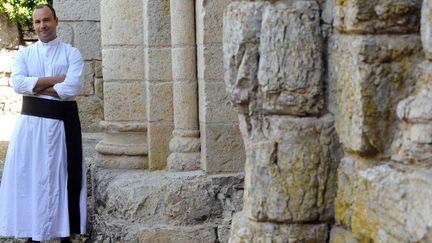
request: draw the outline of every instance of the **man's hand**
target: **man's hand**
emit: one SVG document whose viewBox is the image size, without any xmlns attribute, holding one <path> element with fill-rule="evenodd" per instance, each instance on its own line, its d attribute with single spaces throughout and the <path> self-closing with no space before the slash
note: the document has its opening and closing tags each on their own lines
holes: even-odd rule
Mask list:
<svg viewBox="0 0 432 243">
<path fill-rule="evenodd" d="M 33 92 L 37 93 L 41 94 L 40 93 L 49 88 L 52 88 L 55 84 L 60 83 L 64 81 L 66 76 L 62 75 L 63 76 L 59 76 L 41 77 L 39 78 L 34 88 L 33 87 Z"/>
<path fill-rule="evenodd" d="M 50 88 L 47 88 L 37 93 L 40 94 L 56 97 L 59 98 L 58 94 L 57 93 L 54 89 L 53 87 L 48 87 Z"/>
</svg>

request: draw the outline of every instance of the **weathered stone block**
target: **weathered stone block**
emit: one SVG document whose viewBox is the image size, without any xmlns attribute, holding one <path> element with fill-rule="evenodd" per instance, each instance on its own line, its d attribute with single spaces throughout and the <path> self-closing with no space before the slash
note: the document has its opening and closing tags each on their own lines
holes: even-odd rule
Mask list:
<svg viewBox="0 0 432 243">
<path fill-rule="evenodd" d="M 63 42 L 68 43 L 72 45 L 74 45 L 74 32 L 73 23 L 69 23 L 61 21 L 60 21 L 58 26 L 56 30 L 57 31 L 57 35 Z M 100 47 L 99 48 L 100 50 Z"/>
<path fill-rule="evenodd" d="M 134 48 L 103 49 L 102 53 L 103 57 L 103 61 L 102 62 L 103 66 L 104 80 L 144 80 L 144 59 L 142 54 L 144 49 L 141 47 L 136 47 Z"/>
<path fill-rule="evenodd" d="M 149 169 L 151 170 L 166 169 L 167 159 L 170 153 L 168 144 L 171 139 L 174 126 L 173 124 L 157 122 L 151 122 L 147 124 L 148 136 L 148 147 Z"/>
<path fill-rule="evenodd" d="M 201 44 L 214 43 L 221 43 L 223 34 L 223 20 L 222 16 L 225 9 L 232 0 L 222 0 L 214 1 L 200 0 L 196 0 L 196 20 L 197 42 L 200 46 Z"/>
<path fill-rule="evenodd" d="M 103 46 L 118 45 L 143 45 L 143 15 L 142 0 L 126 0 L 122 1 L 112 0 L 103 0 L 101 3 L 101 34 L 102 44 Z"/>
<path fill-rule="evenodd" d="M 334 12 L 334 25 L 340 32 L 355 33 L 405 33 L 418 32 L 419 29 L 420 19 L 421 0 L 352 0 L 348 1 L 344 0 L 336 0 L 336 4 Z"/>
<path fill-rule="evenodd" d="M 262 222 L 274 222 L 289 223 L 312 222 L 330 220 L 333 216 L 333 202 L 336 192 L 336 169 L 338 165 L 341 152 L 339 149 L 337 136 L 333 126 L 333 116 L 328 115 L 321 118 L 300 118 L 284 116 L 271 116 L 265 117 L 260 121 L 251 121 L 251 136 L 248 141 L 246 167 L 244 207 L 243 211 L 249 218 Z"/>
<path fill-rule="evenodd" d="M 146 90 L 147 108 L 146 106 L 148 112 L 147 117 L 148 122 L 152 122 L 173 123 L 173 86 L 171 82 L 150 82 L 146 84 Z"/>
<path fill-rule="evenodd" d="M 411 96 L 405 99 L 398 104 L 397 111 L 398 117 L 403 121 L 399 138 L 394 142 L 392 159 L 404 163 L 409 163 L 428 164 L 432 163 L 432 106 L 431 102 L 432 96 L 432 92 L 426 90 L 422 90 L 415 96 Z"/>
<path fill-rule="evenodd" d="M 260 54 L 258 74 L 259 90 L 262 101 L 264 111 L 271 114 L 310 115 L 319 115 L 323 107 L 324 101 L 322 82 L 323 65 L 322 56 L 323 47 L 321 34 L 319 6 L 316 2 L 308 1 L 298 1 L 291 6 L 286 8 L 271 5 L 266 8 L 263 13 L 259 50 Z"/>
<path fill-rule="evenodd" d="M 94 83 L 94 90 L 96 91 L 94 91 L 97 97 L 102 100 L 104 99 L 103 92 L 103 79 L 101 78 L 95 78 Z"/>
<path fill-rule="evenodd" d="M 285 224 L 263 223 L 253 221 L 245 215 L 239 213 L 234 216 L 229 243 L 252 242 L 327 242 L 328 226 L 325 224 Z"/>
<path fill-rule="evenodd" d="M 264 3 L 235 3 L 229 6 L 225 19 L 225 57 L 227 89 L 232 92 L 233 101 L 239 104 L 244 103 L 242 109 L 247 109 L 246 105 L 251 97 L 256 97 L 250 107 L 254 107 L 254 112 L 259 112 L 296 115 L 319 115 L 323 107 L 324 97 L 322 83 L 323 64 L 322 57 L 322 41 L 320 25 L 319 8 L 317 3 L 309 1 L 301 1 L 283 7 Z"/>
<path fill-rule="evenodd" d="M 142 243 L 153 242 L 176 243 L 204 242 L 216 242 L 217 240 L 215 229 L 213 227 L 205 226 L 198 226 L 196 227 L 157 227 L 144 229 L 140 230 L 140 235 L 139 242 Z"/>
<path fill-rule="evenodd" d="M 86 60 L 101 59 L 101 33 L 100 24 L 95 22 L 81 22 L 74 24 L 74 38 L 73 42 L 74 46 L 80 50 L 83 59 Z"/>
<path fill-rule="evenodd" d="M 201 140 L 201 168 L 208 173 L 227 172 L 238 172 L 243 171 L 245 158 L 244 151 L 244 146 L 237 123 L 219 124 L 206 123 L 200 122 Z"/>
<path fill-rule="evenodd" d="M 172 80 L 172 76 L 171 53 L 171 48 L 144 48 L 145 56 L 144 54 L 145 68 L 145 79 L 151 81 L 168 81 Z M 136 53 L 141 55 L 143 53 Z"/>
<path fill-rule="evenodd" d="M 385 36 L 346 36 L 336 35 L 330 40 L 329 75 L 329 81 L 332 87 L 336 86 L 338 111 L 337 112 L 337 123 L 336 127 L 342 143 L 347 151 L 363 154 L 373 155 L 379 153 L 386 152 L 393 141 L 397 125 L 396 108 L 398 102 L 409 95 L 415 83 L 412 73 L 415 63 L 419 61 L 421 47 L 418 35 Z"/>
<path fill-rule="evenodd" d="M 199 104 L 200 116 L 199 120 L 202 122 L 232 122 L 237 123 L 238 119 L 234 109 L 229 99 L 228 94 L 225 88 L 225 84 L 222 82 L 216 81 L 214 82 L 208 82 L 204 85 L 200 85 L 198 86 L 200 97 Z"/>
<path fill-rule="evenodd" d="M 243 110 L 247 113 L 249 103 L 256 94 L 258 83 L 257 75 L 258 71 L 259 53 L 258 49 L 259 45 L 259 39 L 261 32 L 262 13 L 263 8 L 269 4 L 264 2 L 246 4 L 242 2 L 234 2 L 227 7 L 224 18 L 224 42 L 223 46 L 224 56 L 225 82 L 227 91 L 231 99 L 237 107 Z"/>
<path fill-rule="evenodd" d="M 81 81 L 81 86 L 80 95 L 92 95 L 95 93 L 94 86 L 94 69 L 93 62 L 84 62 L 84 68 L 82 73 L 80 83 Z"/>
<path fill-rule="evenodd" d="M 77 20 L 84 21 L 100 21 L 100 4 L 101 0 L 77 0 L 73 1 L 63 0 L 54 0 L 53 5 L 56 9 L 56 13 L 60 20 L 68 20 L 73 21 Z"/>
<path fill-rule="evenodd" d="M 224 69 L 223 68 L 223 47 L 222 43 L 218 43 L 214 44 L 200 45 L 197 48 L 197 74 L 200 81 L 204 80 L 208 81 L 223 80 Z"/>
<path fill-rule="evenodd" d="M 102 61 L 98 60 L 96 60 L 94 61 L 95 77 L 97 78 L 101 78 L 103 77 L 102 66 Z"/>
<path fill-rule="evenodd" d="M 104 116 L 102 103 L 100 99 L 94 96 L 78 96 L 77 101 L 79 109 L 79 115 L 80 117 L 82 130 L 85 132 L 96 132 L 100 131 L 99 123 L 103 118 Z"/>
<path fill-rule="evenodd" d="M 374 166 L 368 161 L 346 157 L 342 161 L 339 168 L 338 191 L 335 203 L 336 218 L 339 223 L 352 230 L 353 236 L 361 242 L 428 242 L 432 240 L 431 226 L 432 208 L 430 202 L 432 198 L 432 193 L 430 189 L 432 185 L 432 173 L 431 169 L 400 165 L 384 161 L 379 165 Z"/>
<path fill-rule="evenodd" d="M 117 170 L 100 168 L 94 173 L 95 183 L 94 193 L 97 203 L 96 210 L 100 218 L 95 224 L 114 223 L 127 219 L 131 224 L 143 226 L 166 225 L 176 226 L 187 225 L 220 224 L 221 222 L 231 220 L 232 214 L 241 208 L 241 204 L 243 183 L 243 176 L 238 174 L 206 176 L 202 171 L 188 172 L 152 172 L 141 170 Z"/>
<path fill-rule="evenodd" d="M 149 0 L 144 0 L 142 4 L 144 9 L 143 13 L 144 21 L 144 33 L 146 33 L 144 36 L 144 43 L 146 47 L 171 47 L 171 35 L 170 12 L 170 0 L 161 0 L 157 1 Z"/>
<path fill-rule="evenodd" d="M 105 99 L 104 106 L 105 120 L 110 121 L 146 121 L 145 113 L 145 109 L 144 82 L 137 81 L 135 82 L 104 82 L 104 96 L 111 98 L 109 99 Z"/>
</svg>

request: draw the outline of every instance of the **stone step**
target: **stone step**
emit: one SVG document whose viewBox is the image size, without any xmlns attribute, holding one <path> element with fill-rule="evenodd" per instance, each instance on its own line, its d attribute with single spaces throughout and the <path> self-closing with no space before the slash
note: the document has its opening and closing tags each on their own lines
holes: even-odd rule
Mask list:
<svg viewBox="0 0 432 243">
<path fill-rule="evenodd" d="M 229 174 L 207 175 L 203 171 L 179 172 L 111 169 L 96 168 L 94 172 L 94 184 L 95 216 L 92 237 L 96 242 L 143 242 L 150 237 L 166 239 L 164 242 L 214 242 L 207 239 L 217 239 L 221 242 L 227 242 L 230 227 L 233 214 L 241 210 L 243 194 L 243 174 Z M 188 241 L 192 235 L 196 237 L 192 241 Z"/>
</svg>

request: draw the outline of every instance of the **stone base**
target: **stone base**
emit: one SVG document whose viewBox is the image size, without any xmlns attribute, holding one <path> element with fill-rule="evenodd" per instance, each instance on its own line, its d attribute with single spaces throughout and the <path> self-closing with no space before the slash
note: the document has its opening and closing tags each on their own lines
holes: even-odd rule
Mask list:
<svg viewBox="0 0 432 243">
<path fill-rule="evenodd" d="M 223 234 L 230 232 L 225 228 L 231 225 L 232 214 L 241 210 L 243 193 L 243 174 L 222 174 L 208 176 L 201 171 L 185 172 L 176 172 L 136 170 L 113 169 L 101 168 L 96 167 L 93 172 L 93 187 L 95 203 L 95 217 L 92 237 L 95 242 L 151 242 L 145 240 L 150 238 L 155 242 L 214 242 L 214 239 L 229 238 Z M 155 237 L 162 241 L 155 241 L 150 237 Z"/>
<path fill-rule="evenodd" d="M 328 230 L 328 225 L 323 223 L 324 224 L 285 224 L 262 222 L 256 222 L 249 219 L 243 213 L 239 213 L 234 216 L 229 243 L 246 242 L 312 242 L 327 242 Z"/>
</svg>

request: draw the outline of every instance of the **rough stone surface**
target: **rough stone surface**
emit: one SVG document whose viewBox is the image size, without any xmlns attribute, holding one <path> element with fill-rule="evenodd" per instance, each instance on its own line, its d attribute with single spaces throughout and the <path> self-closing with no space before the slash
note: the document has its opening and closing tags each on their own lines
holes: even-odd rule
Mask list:
<svg viewBox="0 0 432 243">
<path fill-rule="evenodd" d="M 261 121 L 251 121 L 249 132 L 246 167 L 244 214 L 257 221 L 265 221 L 291 223 L 312 222 L 330 220 L 333 214 L 333 202 L 336 192 L 336 171 L 341 151 L 338 151 L 337 137 L 333 125 L 333 119 L 330 115 L 320 119 L 314 118 L 301 118 L 278 116 L 267 116 Z M 241 122 L 242 131 L 248 130 L 246 122 Z"/>
<path fill-rule="evenodd" d="M 400 33 L 417 32 L 420 26 L 420 12 L 422 1 L 420 0 L 365 0 L 336 0 L 336 3 L 334 13 L 334 25 L 339 31 L 349 33 L 371 34 L 380 33 Z"/>
<path fill-rule="evenodd" d="M 4 13 L 0 13 L 0 49 L 6 48 L 9 49 L 17 49 L 20 41 L 20 38 L 17 24 L 9 20 L 9 19 Z"/>
<path fill-rule="evenodd" d="M 77 96 L 77 100 L 79 111 L 79 113 L 82 129 L 85 132 L 96 132 L 100 131 L 99 123 L 102 119 L 103 115 L 103 108 L 101 100 L 97 97 L 93 96 Z"/>
<path fill-rule="evenodd" d="M 209 242 L 216 242 L 217 240 L 216 231 L 214 227 L 208 226 L 200 226 L 196 227 L 157 227 L 145 229 L 140 230 L 139 243 L 154 242 L 175 243 L 179 243 L 202 242 L 202 243 Z"/>
<path fill-rule="evenodd" d="M 274 114 L 286 114 L 303 116 L 306 115 L 319 115 L 323 106 L 324 98 L 323 98 L 322 75 L 323 70 L 322 53 L 323 48 L 322 43 L 319 13 L 319 7 L 315 2 L 299 1 L 294 4 L 295 6 L 284 9 L 276 6 L 270 6 L 265 9 L 263 13 L 259 50 L 260 56 L 258 72 L 259 94 L 262 99 L 263 112 Z"/>
<path fill-rule="evenodd" d="M 330 46 L 330 57 L 329 82 L 333 85 L 329 88 L 337 90 L 337 131 L 346 150 L 356 153 L 374 155 L 380 153 L 386 153 L 393 140 L 397 125 L 396 106 L 399 101 L 408 96 L 414 87 L 415 81 L 411 72 L 421 57 L 420 53 L 421 48 L 418 35 L 384 36 L 347 36 L 337 35 L 332 38 Z"/>
<path fill-rule="evenodd" d="M 93 62 L 85 62 L 84 65 L 84 70 L 83 70 L 80 82 L 81 82 L 81 86 L 80 95 L 92 95 L 95 93 L 94 84 L 94 77 L 95 75 L 94 66 Z"/>
<path fill-rule="evenodd" d="M 105 120 L 110 121 L 129 121 L 127 120 L 136 121 L 145 121 L 145 107 L 144 98 L 145 100 L 144 91 L 144 82 L 138 81 L 134 82 L 104 82 L 104 96 L 110 97 L 110 99 L 105 99 L 104 104 Z"/>
<path fill-rule="evenodd" d="M 94 59 L 101 60 L 102 56 L 101 55 L 101 27 L 99 22 L 76 22 L 74 26 L 73 45 L 80 50 L 83 60 L 92 60 Z"/>
<path fill-rule="evenodd" d="M 330 237 L 330 243 L 359 243 L 359 241 L 353 237 L 351 232 L 339 226 L 334 226 L 333 228 L 332 226 Z"/>
<path fill-rule="evenodd" d="M 328 233 L 328 225 L 324 224 L 282 224 L 264 223 L 256 222 L 251 220 L 241 213 L 239 213 L 234 216 L 229 243 L 246 242 L 275 242 L 279 243 L 286 242 L 326 242 Z"/>
<path fill-rule="evenodd" d="M 237 123 L 238 121 L 237 115 L 236 115 L 229 99 L 229 95 L 226 90 L 225 86 L 223 82 L 216 81 L 214 82 L 210 82 L 203 86 L 198 86 L 199 93 L 206 94 L 206 99 L 199 99 L 199 110 L 201 110 L 199 120 L 202 121 L 208 121 L 220 123 L 226 122 Z"/>
<path fill-rule="evenodd" d="M 185 226 L 229 223 L 234 212 L 241 210 L 241 205 L 243 189 L 243 175 L 237 174 L 206 176 L 200 171 L 179 173 L 161 172 L 149 172 L 141 170 L 112 170 L 99 168 L 94 173 L 95 184 L 94 188 L 96 204 L 96 212 L 94 236 L 127 241 L 128 237 L 138 237 L 138 229 L 143 227 L 154 228 L 147 230 L 141 237 L 159 231 L 155 225 Z M 103 229 L 109 229 L 108 233 Z M 175 230 L 172 234 L 176 234 Z"/>
<path fill-rule="evenodd" d="M 100 21 L 100 4 L 101 0 L 78 0 L 73 1 L 63 0 L 54 0 L 53 5 L 56 9 L 56 13 L 60 20 L 70 20 L 77 21 L 75 20 L 88 21 Z"/>
<path fill-rule="evenodd" d="M 431 226 L 432 208 L 429 202 L 432 196 L 431 188 L 432 180 L 432 172 L 430 168 L 421 168 L 413 166 L 406 166 L 384 161 L 377 165 L 371 164 L 368 160 L 345 157 L 342 161 L 338 172 L 339 176 L 338 183 L 339 188 L 335 202 L 336 219 L 339 223 L 348 228 L 352 229 L 353 236 L 361 242 L 430 242 L 432 238 Z"/>
<path fill-rule="evenodd" d="M 144 37 L 144 44 L 148 47 L 171 47 L 171 36 L 170 13 L 170 0 L 162 0 L 158 1 L 148 0 L 144 0 L 143 3 L 144 28 L 144 32 L 147 33 Z"/>
<path fill-rule="evenodd" d="M 122 1 L 112 0 L 104 0 L 100 2 L 101 8 L 100 7 L 101 17 L 101 34 L 102 46 L 129 45 L 140 45 L 143 41 L 143 30 L 142 26 L 143 16 L 143 12 L 141 0 L 126 0 Z"/>
<path fill-rule="evenodd" d="M 227 172 L 239 172 L 243 171 L 245 159 L 243 143 L 238 125 L 235 123 L 233 124 L 200 124 L 201 132 L 201 168 L 208 173 Z"/>
<path fill-rule="evenodd" d="M 247 106 L 255 108 L 252 112 L 262 112 L 271 114 L 306 115 L 320 115 L 324 102 L 322 82 L 323 63 L 322 58 L 322 42 L 320 26 L 319 9 L 316 3 L 304 1 L 299 1 L 292 6 L 282 7 L 261 3 L 244 4 L 240 3 L 230 5 L 225 18 L 225 62 L 226 71 L 225 75 L 228 91 L 232 93 L 233 102 L 247 110 Z M 253 97 L 258 97 L 250 105 L 248 101 Z"/>
<path fill-rule="evenodd" d="M 143 50 L 141 46 L 129 48 L 130 47 L 116 48 L 105 48 L 102 50 L 103 62 L 102 60 L 104 79 L 107 80 L 144 80 L 144 69 L 143 62 L 144 64 Z"/>
<path fill-rule="evenodd" d="M 255 96 L 256 90 L 258 86 L 258 77 L 257 79 L 259 56 L 259 39 L 261 32 L 262 13 L 263 9 L 268 3 L 261 2 L 259 3 L 244 4 L 239 2 L 230 4 L 227 9 L 224 18 L 224 57 L 225 79 L 226 89 L 231 100 L 238 109 L 245 109 L 240 112 L 248 112 L 249 104 Z"/>
</svg>

